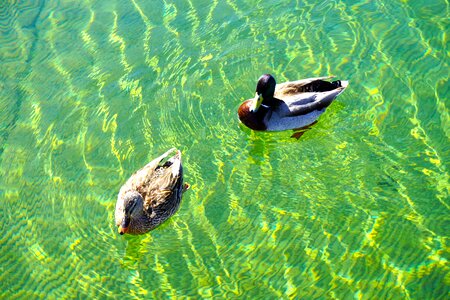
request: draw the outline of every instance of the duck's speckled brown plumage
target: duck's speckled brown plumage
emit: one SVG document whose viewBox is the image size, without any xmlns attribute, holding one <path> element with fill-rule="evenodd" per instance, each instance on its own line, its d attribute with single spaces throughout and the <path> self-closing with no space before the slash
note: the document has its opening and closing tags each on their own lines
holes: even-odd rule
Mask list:
<svg viewBox="0 0 450 300">
<path fill-rule="evenodd" d="M 137 205 L 130 215 L 130 222 L 125 233 L 136 234 L 143 234 L 155 228 L 176 212 L 180 204 L 183 191 L 183 170 L 181 162 L 181 152 L 173 148 L 151 162 L 133 174 L 121 188 L 118 195 L 118 199 L 116 205 L 115 217 L 116 225 L 120 227 L 126 215 L 125 211 L 125 207 L 129 198 L 137 199 Z M 172 157 L 166 159 L 172 152 L 177 152 Z M 134 195 L 131 197 L 127 196 Z"/>
</svg>

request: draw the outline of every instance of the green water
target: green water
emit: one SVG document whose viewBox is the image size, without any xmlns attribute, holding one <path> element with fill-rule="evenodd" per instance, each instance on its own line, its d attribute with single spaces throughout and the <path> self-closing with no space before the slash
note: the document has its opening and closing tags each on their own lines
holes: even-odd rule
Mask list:
<svg viewBox="0 0 450 300">
<path fill-rule="evenodd" d="M 168 1 L 118 0 L 80 1 L 0 1 L 0 299 L 122 298 L 315 299 L 445 299 L 450 296 L 449 101 L 449 52 L 450 6 L 448 0 L 374 1 L 214 1 L 194 0 Z M 336 75 L 351 82 L 349 88 L 331 105 L 316 125 L 298 140 L 290 138 L 292 132 L 255 133 L 239 125 L 236 110 L 242 101 L 253 96 L 257 77 L 270 71 L 279 82 L 315 76 Z M 186 180 L 193 187 L 185 194 L 179 211 L 165 224 L 145 236 L 119 236 L 112 220 L 118 189 L 135 170 L 173 146 L 182 149 Z"/>
</svg>

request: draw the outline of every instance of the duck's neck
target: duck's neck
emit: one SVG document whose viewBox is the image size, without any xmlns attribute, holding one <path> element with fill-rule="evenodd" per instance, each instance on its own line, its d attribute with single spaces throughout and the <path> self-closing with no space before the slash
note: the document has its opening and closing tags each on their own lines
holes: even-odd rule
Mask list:
<svg viewBox="0 0 450 300">
<path fill-rule="evenodd" d="M 144 200 L 141 200 L 137 202 L 136 207 L 133 211 L 131 218 L 130 228 L 129 231 L 135 233 L 142 233 L 148 231 L 149 223 L 151 223 L 151 218 L 149 214 L 144 210 L 143 201 Z"/>
<path fill-rule="evenodd" d="M 261 104 L 260 107 L 264 107 L 269 108 L 273 107 L 276 102 L 275 97 L 274 99 L 274 94 L 266 93 L 261 96 L 262 98 L 263 99 Z"/>
<path fill-rule="evenodd" d="M 267 114 L 270 109 L 270 107 L 269 106 L 265 104 L 261 104 L 256 111 L 252 110 L 251 111 L 252 114 L 259 119 L 263 119 L 266 114 Z"/>
</svg>

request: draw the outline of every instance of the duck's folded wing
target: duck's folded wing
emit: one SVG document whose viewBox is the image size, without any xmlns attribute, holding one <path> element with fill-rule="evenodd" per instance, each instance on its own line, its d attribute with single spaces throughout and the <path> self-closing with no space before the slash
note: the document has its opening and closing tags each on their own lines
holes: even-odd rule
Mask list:
<svg viewBox="0 0 450 300">
<path fill-rule="evenodd" d="M 344 86 L 331 91 L 318 93 L 303 93 L 296 96 L 290 97 L 283 99 L 283 103 L 278 106 L 277 110 L 278 114 L 282 117 L 287 117 L 303 115 L 310 113 L 314 111 L 320 111 L 324 109 L 329 106 L 334 99 L 344 90 Z"/>
<path fill-rule="evenodd" d="M 176 150 L 176 148 L 171 148 L 163 154 L 150 162 L 148 164 L 138 171 L 135 173 L 148 173 L 149 170 L 155 170 L 161 162 Z"/>
<path fill-rule="evenodd" d="M 160 156 L 153 160 L 130 176 L 130 177 L 127 181 L 123 186 L 124 190 L 138 190 L 142 187 L 147 186 L 149 181 L 153 176 L 154 172 L 160 163 L 168 156 L 176 150 L 175 148 L 172 148 Z"/>
<path fill-rule="evenodd" d="M 275 97 L 281 97 L 290 95 L 296 93 L 302 92 L 303 89 L 310 84 L 317 81 L 325 81 L 333 78 L 336 76 L 328 76 L 326 77 L 319 77 L 303 79 L 295 81 L 291 81 L 282 83 L 276 85 L 275 92 Z"/>
<path fill-rule="evenodd" d="M 177 197 L 181 194 L 182 190 L 182 168 L 181 164 L 179 160 L 175 160 L 171 166 L 165 169 L 161 175 L 152 179 L 152 181 L 148 183 L 148 186 L 145 192 L 144 201 L 144 208 L 147 209 L 151 208 L 152 210 L 160 206 L 162 206 L 170 199 Z"/>
</svg>

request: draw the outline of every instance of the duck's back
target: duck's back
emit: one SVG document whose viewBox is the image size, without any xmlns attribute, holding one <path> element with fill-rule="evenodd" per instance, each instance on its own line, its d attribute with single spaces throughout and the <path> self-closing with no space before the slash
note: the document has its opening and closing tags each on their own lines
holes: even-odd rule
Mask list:
<svg viewBox="0 0 450 300">
<path fill-rule="evenodd" d="M 143 187 L 148 186 L 148 185 L 152 178 L 155 166 L 153 164 L 154 160 L 142 168 L 137 171 L 133 174 L 130 177 L 126 182 L 121 188 L 119 192 L 119 198 L 127 192 L 130 191 L 136 191 L 141 192 L 142 188 Z"/>
<path fill-rule="evenodd" d="M 119 197 L 127 192 L 131 190 L 138 191 L 142 196 L 144 200 L 144 208 L 146 209 L 160 205 L 164 206 L 165 202 L 180 201 L 183 182 L 183 171 L 181 163 L 181 153 L 177 152 L 178 153 L 167 161 L 163 161 L 170 151 L 169 151 L 149 163 L 145 166 L 134 173 L 121 188 L 119 193 Z"/>
<path fill-rule="evenodd" d="M 144 197 L 144 208 L 152 207 L 154 210 L 157 206 L 160 209 L 165 209 L 168 207 L 176 206 L 176 210 L 180 201 L 183 187 L 183 170 L 180 160 L 175 162 L 167 162 L 162 166 L 158 166 L 156 170 L 152 174 L 149 183 L 141 190 Z"/>
<path fill-rule="evenodd" d="M 295 81 L 286 82 L 276 85 L 275 92 L 274 96 L 280 99 L 286 98 L 290 98 L 294 96 L 297 96 L 303 93 L 316 93 L 327 92 L 335 89 L 340 87 L 340 81 L 330 82 L 325 80 L 333 78 L 334 77 L 318 77 L 316 78 L 311 78 L 303 79 Z"/>
<path fill-rule="evenodd" d="M 268 126 L 267 130 L 271 131 L 275 131 L 298 128 L 306 126 L 314 122 L 325 110 L 331 103 L 346 87 L 348 83 L 347 81 L 340 81 L 330 82 L 323 80 L 331 77 L 322 77 L 318 78 L 311 78 L 278 84 L 275 89 L 274 98 L 279 99 L 274 110 L 267 122 Z"/>
</svg>

